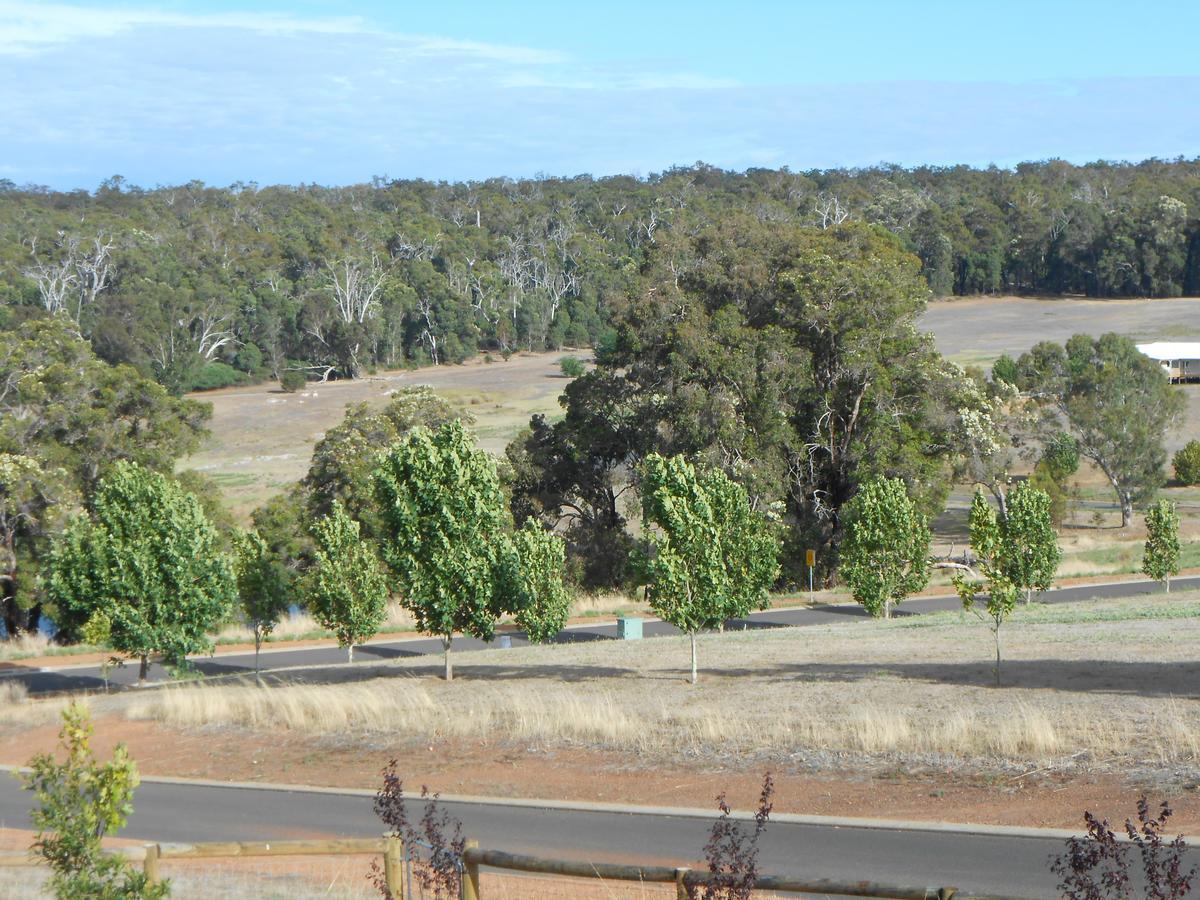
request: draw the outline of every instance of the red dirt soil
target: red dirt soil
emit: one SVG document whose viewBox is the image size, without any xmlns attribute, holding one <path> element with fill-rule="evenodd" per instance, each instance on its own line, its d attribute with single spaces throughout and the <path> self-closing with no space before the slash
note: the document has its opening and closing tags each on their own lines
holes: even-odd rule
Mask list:
<svg viewBox="0 0 1200 900">
<path fill-rule="evenodd" d="M 373 789 L 380 785 L 379 770 L 394 756 L 409 787 L 429 786 L 430 790 L 453 794 L 715 808 L 714 797 L 724 790 L 734 808 L 751 809 L 757 798 L 763 773 L 761 763 L 727 767 L 648 764 L 631 755 L 583 749 L 543 749 L 500 743 L 457 741 L 414 746 L 396 741 L 371 750 L 287 732 L 260 735 L 241 729 L 174 729 L 155 723 L 103 717 L 95 722 L 94 751 L 106 758 L 117 741 L 127 744 L 143 775 Z M 813 774 L 776 771 L 776 811 L 835 816 L 925 820 L 1035 827 L 1079 828 L 1084 809 L 1119 822 L 1132 815 L 1141 789 L 1114 775 L 1061 776 L 1035 770 L 1013 776 L 972 776 L 950 771 L 915 774 L 900 772 L 871 776 L 853 773 Z M 16 731 L 10 727 L 0 732 L 0 763 L 23 764 L 36 752 L 55 749 L 58 725 Z M 1168 798 L 1173 809 L 1171 832 L 1200 833 L 1200 795 L 1186 790 L 1168 797 L 1150 796 L 1153 803 Z"/>
</svg>

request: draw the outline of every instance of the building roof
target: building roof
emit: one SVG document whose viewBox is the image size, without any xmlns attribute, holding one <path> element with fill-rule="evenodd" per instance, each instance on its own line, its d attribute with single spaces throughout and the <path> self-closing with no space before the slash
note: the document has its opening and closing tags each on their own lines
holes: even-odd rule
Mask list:
<svg viewBox="0 0 1200 900">
<path fill-rule="evenodd" d="M 1138 344 L 1137 349 L 1147 356 L 1160 361 L 1188 359 L 1200 359 L 1200 342 L 1155 342 L 1146 344 Z"/>
</svg>

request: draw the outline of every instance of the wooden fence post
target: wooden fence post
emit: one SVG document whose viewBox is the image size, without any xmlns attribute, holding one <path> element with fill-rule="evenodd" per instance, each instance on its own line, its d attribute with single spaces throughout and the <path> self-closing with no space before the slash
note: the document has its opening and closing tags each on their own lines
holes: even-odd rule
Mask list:
<svg viewBox="0 0 1200 900">
<path fill-rule="evenodd" d="M 688 900 L 688 892 L 686 882 L 686 877 L 690 870 L 685 867 L 675 869 L 676 896 L 677 900 Z"/>
<path fill-rule="evenodd" d="M 464 857 L 463 890 L 462 894 L 463 900 L 480 900 L 480 885 L 479 866 L 477 862 L 468 861 Z M 479 847 L 478 842 L 470 839 L 465 845 L 466 852 Z"/>
<path fill-rule="evenodd" d="M 386 886 L 393 900 L 404 900 L 402 843 L 399 837 L 391 834 L 385 834 L 384 871 Z"/>
<path fill-rule="evenodd" d="M 157 885 L 160 881 L 159 868 L 160 848 L 158 844 L 148 844 L 145 848 L 145 855 L 143 861 L 143 871 L 149 885 Z"/>
</svg>

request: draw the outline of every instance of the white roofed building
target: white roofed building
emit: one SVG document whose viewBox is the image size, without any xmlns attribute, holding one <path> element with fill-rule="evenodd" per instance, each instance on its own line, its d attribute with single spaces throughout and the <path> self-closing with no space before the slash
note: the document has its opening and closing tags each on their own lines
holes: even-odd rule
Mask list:
<svg viewBox="0 0 1200 900">
<path fill-rule="evenodd" d="M 1200 343 L 1192 342 L 1155 342 L 1136 345 L 1139 351 L 1160 363 L 1168 377 L 1173 381 L 1185 381 L 1200 380 Z"/>
</svg>

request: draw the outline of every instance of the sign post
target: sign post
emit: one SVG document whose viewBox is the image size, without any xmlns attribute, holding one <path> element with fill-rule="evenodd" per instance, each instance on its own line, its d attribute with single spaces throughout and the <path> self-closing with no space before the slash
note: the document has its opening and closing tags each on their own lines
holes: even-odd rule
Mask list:
<svg viewBox="0 0 1200 900">
<path fill-rule="evenodd" d="M 806 561 L 809 571 L 809 583 L 810 603 L 813 598 L 813 576 L 816 557 L 816 550 L 811 548 L 806 550 Z"/>
</svg>

